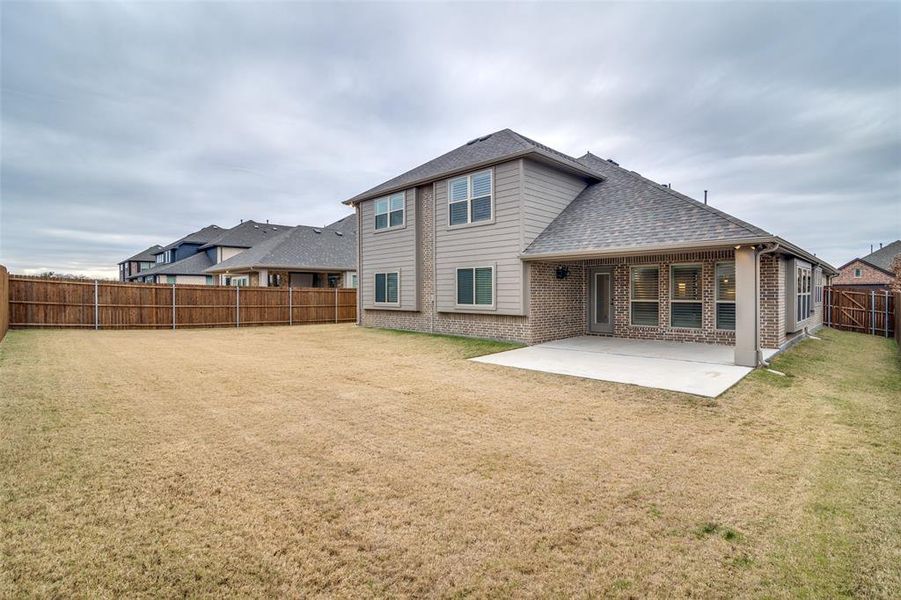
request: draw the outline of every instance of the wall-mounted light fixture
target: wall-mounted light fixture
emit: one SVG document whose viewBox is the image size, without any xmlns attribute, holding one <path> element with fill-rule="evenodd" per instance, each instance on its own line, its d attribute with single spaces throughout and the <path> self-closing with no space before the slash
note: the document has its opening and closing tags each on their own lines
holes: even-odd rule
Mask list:
<svg viewBox="0 0 901 600">
<path fill-rule="evenodd" d="M 569 267 L 564 265 L 556 267 L 556 279 L 566 279 L 569 274 Z"/>
</svg>

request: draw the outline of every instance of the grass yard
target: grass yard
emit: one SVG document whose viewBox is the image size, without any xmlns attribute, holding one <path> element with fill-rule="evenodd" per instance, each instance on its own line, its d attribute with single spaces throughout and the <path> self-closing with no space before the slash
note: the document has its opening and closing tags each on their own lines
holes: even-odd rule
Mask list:
<svg viewBox="0 0 901 600">
<path fill-rule="evenodd" d="M 0 596 L 470 596 L 898 598 L 901 592 L 901 368 L 894 343 L 870 336 L 829 331 L 789 352 L 774 364 L 786 378 L 758 370 L 715 402 L 668 392 L 471 363 L 463 357 L 504 348 L 500 345 L 331 325 L 309 327 L 138 332 L 11 331 L 0 346 Z"/>
</svg>

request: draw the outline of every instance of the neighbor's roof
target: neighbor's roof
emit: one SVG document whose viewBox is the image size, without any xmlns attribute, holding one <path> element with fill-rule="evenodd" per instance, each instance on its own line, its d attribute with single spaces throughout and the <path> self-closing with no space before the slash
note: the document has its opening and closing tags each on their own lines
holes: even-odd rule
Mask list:
<svg viewBox="0 0 901 600">
<path fill-rule="evenodd" d="M 351 214 L 341 219 L 326 226 L 326 228 L 341 231 L 345 233 L 357 234 L 357 224 L 356 213 L 351 213 Z"/>
<path fill-rule="evenodd" d="M 152 275 L 206 275 L 205 270 L 214 263 L 205 252 L 201 251 L 190 256 L 172 263 L 166 263 L 138 273 L 130 277 L 130 279 Z"/>
<path fill-rule="evenodd" d="M 224 230 L 217 225 L 213 224 L 185 236 L 152 253 L 158 254 L 186 243 L 197 244 L 205 244 L 221 234 Z"/>
<path fill-rule="evenodd" d="M 143 251 L 120 262 L 119 264 L 135 261 L 140 262 L 151 262 L 155 261 L 155 256 L 162 247 L 159 245 L 153 245 Z"/>
<path fill-rule="evenodd" d="M 292 226 L 256 222 L 251 220 L 247 220 L 234 227 L 223 231 L 216 237 L 201 246 L 200 250 L 218 246 L 242 248 L 249 248 L 258 243 L 290 228 Z"/>
<path fill-rule="evenodd" d="M 897 240 L 874 252 L 859 259 L 860 260 L 889 273 L 893 275 L 892 264 L 893 260 L 896 255 L 901 254 L 901 240 Z M 850 261 L 842 267 L 855 261 Z"/>
<path fill-rule="evenodd" d="M 548 147 L 508 129 L 477 138 L 449 152 L 383 183 L 344 202 L 346 204 L 353 204 L 387 194 L 402 190 L 468 170 L 528 155 L 554 163 L 566 169 L 594 179 L 602 179 L 590 167 L 565 154 Z"/>
<path fill-rule="evenodd" d="M 296 226 L 233 257 L 207 268 L 207 272 L 221 272 L 260 268 L 320 269 L 352 270 L 356 268 L 356 235 L 352 233 L 344 233 L 336 229 Z"/>
<path fill-rule="evenodd" d="M 768 232 L 639 175 L 589 153 L 578 159 L 605 177 L 603 181 L 592 184 L 585 188 L 528 247 L 523 254 L 527 257 L 570 252 L 582 253 L 597 250 L 683 245 L 700 242 L 747 240 L 772 237 Z"/>
</svg>

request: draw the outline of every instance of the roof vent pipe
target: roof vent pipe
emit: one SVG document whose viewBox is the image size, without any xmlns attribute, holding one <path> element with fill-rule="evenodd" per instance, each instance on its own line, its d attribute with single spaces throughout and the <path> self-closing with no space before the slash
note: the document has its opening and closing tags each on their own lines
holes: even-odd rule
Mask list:
<svg viewBox="0 0 901 600">
<path fill-rule="evenodd" d="M 708 190 L 705 189 L 704 192 L 704 204 L 707 205 L 708 201 Z"/>
</svg>

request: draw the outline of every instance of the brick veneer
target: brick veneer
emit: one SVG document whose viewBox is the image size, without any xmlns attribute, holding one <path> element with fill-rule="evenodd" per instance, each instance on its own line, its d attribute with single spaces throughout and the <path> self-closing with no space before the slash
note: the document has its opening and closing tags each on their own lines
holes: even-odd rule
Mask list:
<svg viewBox="0 0 901 600">
<path fill-rule="evenodd" d="M 778 257 L 771 254 L 765 254 L 760 257 L 760 345 L 764 348 L 778 348 L 786 341 L 785 290 L 785 261 Z"/>
<path fill-rule="evenodd" d="M 839 274 L 832 279 L 832 285 L 858 286 L 869 285 L 890 285 L 894 277 L 860 260 L 856 260 L 840 270 Z M 857 268 L 861 269 L 861 278 L 854 277 L 854 272 Z"/>
</svg>

